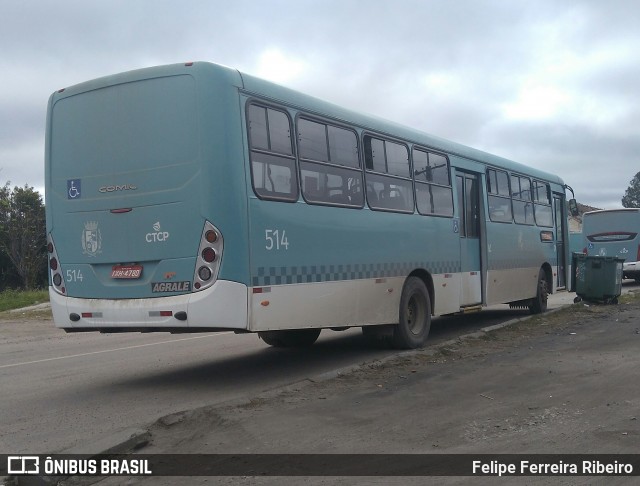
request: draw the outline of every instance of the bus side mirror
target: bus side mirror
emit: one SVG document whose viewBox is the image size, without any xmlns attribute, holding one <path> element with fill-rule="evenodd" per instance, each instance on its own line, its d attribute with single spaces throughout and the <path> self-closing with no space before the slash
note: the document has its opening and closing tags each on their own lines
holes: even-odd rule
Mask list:
<svg viewBox="0 0 640 486">
<path fill-rule="evenodd" d="M 568 201 L 570 214 L 575 217 L 579 215 L 579 211 L 576 200 L 572 198 Z"/>
</svg>

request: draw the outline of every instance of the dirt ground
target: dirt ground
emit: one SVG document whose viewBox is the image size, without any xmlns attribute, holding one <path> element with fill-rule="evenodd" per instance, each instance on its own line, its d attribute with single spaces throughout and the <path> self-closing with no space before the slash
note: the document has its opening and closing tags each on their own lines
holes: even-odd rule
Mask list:
<svg viewBox="0 0 640 486">
<path fill-rule="evenodd" d="M 638 384 L 640 361 L 640 293 L 624 294 L 619 305 L 576 304 L 495 330 L 483 332 L 435 347 L 403 353 L 393 358 L 315 382 L 308 381 L 242 402 L 203 408 L 163 418 L 151 427 L 151 442 L 139 453 L 364 453 L 443 453 L 460 454 L 596 453 L 637 454 L 640 447 L 640 388 Z M 299 484 L 302 478 L 261 478 L 257 477 L 157 478 L 109 478 L 98 483 L 103 486 L 119 484 Z M 306 484 L 495 484 L 498 478 L 436 478 L 317 477 L 304 479 Z M 504 484 L 551 484 L 635 484 L 633 478 L 566 477 L 562 478 L 500 478 Z"/>
</svg>

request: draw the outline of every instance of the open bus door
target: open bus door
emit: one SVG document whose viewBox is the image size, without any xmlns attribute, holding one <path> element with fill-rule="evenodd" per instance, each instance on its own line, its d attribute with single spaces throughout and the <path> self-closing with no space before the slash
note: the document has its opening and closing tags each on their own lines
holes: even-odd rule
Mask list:
<svg viewBox="0 0 640 486">
<path fill-rule="evenodd" d="M 564 207 L 565 195 L 558 193 L 553 193 L 554 215 L 554 240 L 556 251 L 556 259 L 557 271 L 556 284 L 557 288 L 565 288 L 567 284 L 566 279 L 567 262 L 566 259 L 566 245 L 569 244 L 565 240 L 567 221 L 567 216 Z"/>
<path fill-rule="evenodd" d="M 481 242 L 480 233 L 481 229 L 480 218 L 480 179 L 479 174 L 457 171 L 456 178 L 457 194 L 460 222 L 459 229 L 461 258 L 461 284 L 460 307 L 482 304 Z"/>
</svg>

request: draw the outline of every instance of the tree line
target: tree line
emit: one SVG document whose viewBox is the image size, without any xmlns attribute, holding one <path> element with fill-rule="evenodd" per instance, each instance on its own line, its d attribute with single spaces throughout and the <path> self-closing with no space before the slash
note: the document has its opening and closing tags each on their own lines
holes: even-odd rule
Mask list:
<svg viewBox="0 0 640 486">
<path fill-rule="evenodd" d="M 0 291 L 7 289 L 30 289 L 46 288 L 48 279 L 47 270 L 47 262 L 45 208 L 41 195 L 31 187 L 27 185 L 23 187 L 12 187 L 8 181 L 0 190 Z"/>
<path fill-rule="evenodd" d="M 622 199 L 622 203 L 623 207 L 628 208 L 640 208 L 640 172 L 638 172 L 633 178 L 630 182 L 629 187 L 626 189 L 625 194 Z"/>
</svg>

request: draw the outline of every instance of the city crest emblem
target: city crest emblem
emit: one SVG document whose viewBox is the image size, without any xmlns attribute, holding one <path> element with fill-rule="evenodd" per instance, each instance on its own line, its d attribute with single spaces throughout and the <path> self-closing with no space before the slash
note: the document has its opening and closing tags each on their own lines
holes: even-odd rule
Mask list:
<svg viewBox="0 0 640 486">
<path fill-rule="evenodd" d="M 85 222 L 82 238 L 83 253 L 91 257 L 94 257 L 101 252 L 102 240 L 100 231 L 98 227 L 98 223 L 94 221 Z"/>
</svg>

